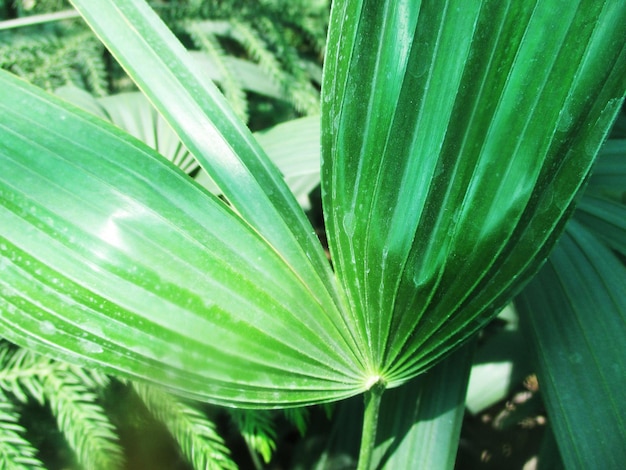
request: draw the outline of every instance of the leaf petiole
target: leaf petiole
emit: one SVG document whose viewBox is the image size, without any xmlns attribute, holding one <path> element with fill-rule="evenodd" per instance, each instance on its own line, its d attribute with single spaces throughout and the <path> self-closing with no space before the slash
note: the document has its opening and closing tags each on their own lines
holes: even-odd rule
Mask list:
<svg viewBox="0 0 626 470">
<path fill-rule="evenodd" d="M 383 393 L 386 387 L 386 383 L 379 376 L 371 387 L 365 392 L 364 397 L 365 407 L 361 443 L 359 456 L 357 470 L 370 470 L 376 438 L 380 405 Z"/>
</svg>

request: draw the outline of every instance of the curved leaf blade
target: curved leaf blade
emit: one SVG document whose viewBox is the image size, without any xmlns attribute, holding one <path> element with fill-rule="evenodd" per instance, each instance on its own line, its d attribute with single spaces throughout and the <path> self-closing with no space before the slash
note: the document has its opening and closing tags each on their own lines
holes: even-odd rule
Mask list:
<svg viewBox="0 0 626 470">
<path fill-rule="evenodd" d="M 350 300 L 350 313 L 369 354 L 367 369 L 395 385 L 424 370 L 492 318 L 536 270 L 553 246 L 626 90 L 626 48 L 623 39 L 626 5 L 614 2 L 566 2 L 559 0 L 538 0 L 526 2 L 343 1 L 334 2 L 329 43 L 341 46 L 329 49 L 324 77 L 322 116 L 322 184 L 326 223 L 333 262 Z"/>
<path fill-rule="evenodd" d="M 199 168 L 198 164 L 185 147 L 171 128 L 157 112 L 144 95 L 139 92 L 128 92 L 97 98 L 74 86 L 66 86 L 55 90 L 55 94 L 98 117 L 108 120 L 154 149 L 188 174 Z"/>
<path fill-rule="evenodd" d="M 320 121 L 319 116 L 311 116 L 285 122 L 263 131 L 257 132 L 255 136 L 264 149 L 283 174 L 288 185 L 302 207 L 309 206 L 308 196 L 311 192 L 320 182 Z"/>
<path fill-rule="evenodd" d="M 81 89 L 71 86 L 56 89 L 55 94 L 97 116 L 110 121 L 156 150 L 188 174 L 197 169 L 198 164 L 185 148 L 180 140 L 163 119 L 154 109 L 145 96 L 139 92 L 117 94 L 101 98 L 95 98 Z M 278 168 L 301 207 L 309 206 L 308 195 L 320 182 L 319 115 L 287 121 L 254 134 L 257 140 L 272 161 Z M 195 179 L 212 192 L 219 194 L 219 190 L 205 172 L 201 172 Z"/>
<path fill-rule="evenodd" d="M 592 232 L 573 219 L 546 264 L 535 278 L 516 299 L 516 304 L 525 322 L 529 338 L 536 353 L 539 383 L 563 460 L 567 468 L 619 468 L 626 460 L 626 451 L 622 443 L 626 440 L 626 420 L 624 416 L 623 392 L 626 387 L 626 349 L 623 344 L 626 333 L 626 267 Z"/>
<path fill-rule="evenodd" d="M 183 143 L 208 173 L 239 214 L 275 247 L 312 289 L 321 302 L 335 304 L 332 309 L 343 308 L 334 277 L 321 246 L 309 222 L 284 182 L 280 174 L 250 132 L 232 110 L 217 88 L 204 76 L 200 67 L 144 0 L 72 0 L 73 5 L 181 139 Z"/>
<path fill-rule="evenodd" d="M 609 140 L 603 147 L 590 179 L 589 184 L 580 203 L 577 208 L 575 218 L 589 229 L 601 240 L 614 250 L 626 255 L 626 140 Z"/>
<path fill-rule="evenodd" d="M 155 152 L 119 130 L 3 72 L 0 76 L 0 167 L 0 335 L 35 350 L 125 376 L 158 382 L 179 393 L 224 404 L 244 406 L 285 406 L 333 400 L 359 393 L 363 388 L 362 368 L 352 349 L 339 312 L 324 306 L 274 247 L 224 205 Z"/>
</svg>

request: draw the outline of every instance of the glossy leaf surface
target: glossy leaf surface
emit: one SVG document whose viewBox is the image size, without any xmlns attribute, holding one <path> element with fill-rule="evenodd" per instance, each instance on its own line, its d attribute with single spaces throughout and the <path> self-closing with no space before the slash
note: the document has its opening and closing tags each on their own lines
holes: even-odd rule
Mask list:
<svg viewBox="0 0 626 470">
<path fill-rule="evenodd" d="M 556 439 L 566 468 L 620 468 L 626 460 L 626 421 L 624 411 L 624 391 L 626 387 L 626 348 L 623 341 L 626 336 L 626 267 L 589 229 L 572 220 L 546 265 L 517 299 L 516 304 L 526 320 L 531 344 L 536 352 L 539 384 L 551 421 Z"/>
<path fill-rule="evenodd" d="M 609 140 L 603 147 L 599 160 L 594 169 L 584 196 L 577 209 L 576 219 L 593 230 L 595 235 L 605 242 L 608 246 L 626 256 L 626 140 Z"/>
<path fill-rule="evenodd" d="M 110 121 L 156 150 L 184 171 L 190 173 L 198 168 L 198 164 L 182 144 L 178 137 L 156 111 L 144 95 L 140 92 L 124 93 L 100 98 L 96 98 L 78 87 L 69 86 L 56 89 L 55 94 L 97 116 Z M 255 133 L 255 137 L 269 157 L 278 168 L 301 207 L 309 205 L 308 194 L 319 184 L 320 178 L 320 131 L 319 116 L 312 116 L 288 121 Z M 195 179 L 216 194 L 220 194 L 219 189 L 203 170 Z"/>
<path fill-rule="evenodd" d="M 4 72 L 0 73 L 0 167 L 0 228 L 0 334 L 19 344 L 122 375 L 159 382 L 183 394 L 233 405 L 295 404 L 325 401 L 353 395 L 363 388 L 358 377 L 359 362 L 338 312 L 320 302 L 274 247 L 224 205 L 151 149 L 118 129 L 51 97 Z"/>
<path fill-rule="evenodd" d="M 490 319 L 535 271 L 553 244 L 622 99 L 626 85 L 626 48 L 623 38 L 626 8 L 623 2 L 508 1 L 335 1 L 328 43 L 341 45 L 329 48 L 325 66 L 322 103 L 322 188 L 327 230 L 334 266 L 349 297 L 350 311 L 372 375 L 379 375 L 394 385 L 422 371 Z"/>
<path fill-rule="evenodd" d="M 201 68 L 144 0 L 72 0 L 73 4 L 94 31 L 177 134 L 185 146 L 213 179 L 224 195 L 243 218 L 274 246 L 311 288 L 320 301 L 339 303 L 331 270 L 311 226 L 277 170 L 250 132 L 234 113 L 217 88 L 207 79 Z"/>
<path fill-rule="evenodd" d="M 1 333 L 19 344 L 124 375 L 159 382 L 181 393 L 231 405 L 274 406 L 324 402 L 358 394 L 381 377 L 393 386 L 414 377 L 477 329 L 511 297 L 522 281 L 534 273 L 554 242 L 624 93 L 626 64 L 622 28 L 626 20 L 626 6 L 613 2 L 576 3 L 553 0 L 529 2 L 436 2 L 339 0 L 334 4 L 323 96 L 324 201 L 337 282 L 304 214 L 256 140 L 236 118 L 215 87 L 207 85 L 183 48 L 142 0 L 74 0 L 77 7 L 204 168 L 209 171 L 233 207 L 225 206 L 148 148 L 114 128 L 83 114 L 4 74 L 0 74 L 1 306 Z"/>
</svg>

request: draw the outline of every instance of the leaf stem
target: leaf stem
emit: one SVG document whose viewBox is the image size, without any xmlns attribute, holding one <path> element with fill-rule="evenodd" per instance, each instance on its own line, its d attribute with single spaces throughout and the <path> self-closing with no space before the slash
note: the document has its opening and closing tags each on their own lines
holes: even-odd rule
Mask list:
<svg viewBox="0 0 626 470">
<path fill-rule="evenodd" d="M 360 450 L 357 470 L 370 470 L 377 432 L 379 411 L 382 395 L 385 389 L 385 383 L 379 378 L 364 395 L 365 408 L 364 415 Z"/>
</svg>

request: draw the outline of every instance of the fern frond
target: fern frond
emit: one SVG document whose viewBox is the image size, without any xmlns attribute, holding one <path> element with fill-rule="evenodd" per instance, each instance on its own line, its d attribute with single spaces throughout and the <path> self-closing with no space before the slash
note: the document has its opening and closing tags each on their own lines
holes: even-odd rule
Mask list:
<svg viewBox="0 0 626 470">
<path fill-rule="evenodd" d="M 99 370 L 83 368 L 72 364 L 61 362 L 57 362 L 56 365 L 59 370 L 69 370 L 86 388 L 95 390 L 98 389 L 104 389 L 110 384 L 111 380 L 109 376 Z"/>
<path fill-rule="evenodd" d="M 101 96 L 106 95 L 106 79 L 105 66 L 102 59 L 103 45 L 88 31 L 81 31 L 68 34 L 57 40 L 57 47 L 51 55 L 45 57 L 41 67 L 36 70 L 36 75 L 30 80 L 51 91 L 60 86 L 71 84 L 86 89 L 96 95 Z"/>
<path fill-rule="evenodd" d="M 123 461 L 123 452 L 117 441 L 118 439 L 114 428 L 103 409 L 97 402 L 97 397 L 83 382 L 80 376 L 73 373 L 73 368 L 64 366 L 43 378 L 44 392 L 59 428 L 81 464 L 85 469 L 112 469 L 121 468 Z"/>
<path fill-rule="evenodd" d="M 78 35 L 76 39 L 83 45 L 76 49 L 75 58 L 75 68 L 80 75 L 81 80 L 86 86 L 84 87 L 96 96 L 102 97 L 108 95 L 108 88 L 107 71 L 103 59 L 103 47 L 101 42 L 90 32 L 86 32 Z"/>
<path fill-rule="evenodd" d="M 18 424 L 19 414 L 6 395 L 0 390 L 0 469 L 15 470 L 31 470 L 44 469 L 42 462 L 36 458 L 37 452 L 35 448 L 24 438 L 25 429 Z"/>
<path fill-rule="evenodd" d="M 286 91 L 289 101 L 293 103 L 296 109 L 300 112 L 308 115 L 320 113 L 320 96 L 318 90 L 312 85 L 310 76 L 308 70 L 299 54 L 295 48 L 291 46 L 290 41 L 284 30 L 277 28 L 277 25 L 268 18 L 262 18 L 258 23 L 258 27 L 262 29 L 264 33 L 264 37 L 271 38 L 271 41 L 280 56 L 286 72 L 291 78 L 287 87 Z"/>
<path fill-rule="evenodd" d="M 310 413 L 308 408 L 304 407 L 297 408 L 289 408 L 282 410 L 287 420 L 297 428 L 301 436 L 303 436 L 306 434 L 309 418 Z"/>
<path fill-rule="evenodd" d="M 197 48 L 209 55 L 214 62 L 218 70 L 221 77 L 220 87 L 233 109 L 240 118 L 246 122 L 248 121 L 248 109 L 246 93 L 242 88 L 241 84 L 225 60 L 226 55 L 215 35 L 202 26 L 207 22 L 201 22 L 191 21 L 184 24 L 184 30 L 189 34 Z"/>
<path fill-rule="evenodd" d="M 133 382 L 133 388 L 149 410 L 154 416 L 165 424 L 170 433 L 178 443 L 184 456 L 191 462 L 196 470 L 215 469 L 224 469 L 231 470 L 237 468 L 236 464 L 231 460 L 228 449 L 225 445 L 223 440 L 217 432 L 213 423 L 197 409 L 190 405 L 184 403 L 177 398 L 152 386 L 146 384 Z"/>
<path fill-rule="evenodd" d="M 102 56 L 103 46 L 92 33 L 82 27 L 73 29 L 59 35 L 43 32 L 26 35 L 18 33 L 4 36 L 0 44 L 0 67 L 8 70 L 36 85 L 50 91 L 67 84 L 72 84 L 101 96 L 107 93 L 107 79 L 106 68 Z"/>
<path fill-rule="evenodd" d="M 308 16 L 303 18 L 299 25 L 301 33 L 305 39 L 306 39 L 312 50 L 319 59 L 322 59 L 324 54 L 326 43 L 326 27 L 320 28 L 320 24 L 328 24 L 319 18 L 312 17 Z"/>
<path fill-rule="evenodd" d="M 287 100 L 292 103 L 299 112 L 306 114 L 319 113 L 319 95 L 310 83 L 300 59 L 292 48 L 287 44 L 279 31 L 265 18 L 260 18 L 256 24 L 266 25 L 264 31 L 272 40 L 276 52 L 272 51 L 265 39 L 260 36 L 255 29 L 246 23 L 231 19 L 233 38 L 240 42 L 250 56 L 257 61 L 262 70 L 282 89 Z M 278 62 L 277 57 L 285 58 L 285 62 Z"/>
<path fill-rule="evenodd" d="M 43 385 L 41 378 L 53 372 L 56 366 L 53 360 L 44 356 L 38 355 L 26 349 L 16 347 L 3 340 L 0 344 L 0 388 L 14 395 L 16 399 L 23 403 L 27 402 L 30 396 L 37 400 L 40 404 L 44 404 L 44 394 Z"/>
<path fill-rule="evenodd" d="M 266 43 L 258 34 L 254 28 L 250 25 L 235 19 L 231 19 L 230 23 L 232 30 L 232 37 L 240 43 L 244 48 L 249 56 L 256 61 L 264 72 L 278 85 L 284 90 L 287 86 L 288 82 L 287 77 L 282 68 L 274 53 L 270 51 Z"/>
<path fill-rule="evenodd" d="M 276 448 L 276 431 L 274 425 L 273 415 L 270 411 L 264 410 L 238 410 L 234 409 L 229 411 L 234 422 L 250 449 L 260 454 L 265 463 L 269 463 Z"/>
</svg>

